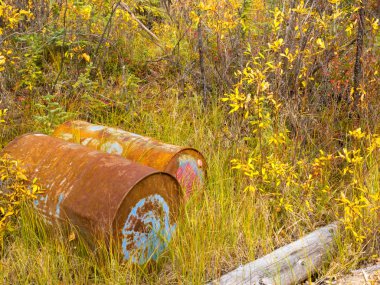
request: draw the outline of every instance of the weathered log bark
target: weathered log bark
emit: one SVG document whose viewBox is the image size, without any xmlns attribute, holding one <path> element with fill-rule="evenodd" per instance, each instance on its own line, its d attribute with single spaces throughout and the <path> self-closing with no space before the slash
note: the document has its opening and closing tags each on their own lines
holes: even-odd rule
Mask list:
<svg viewBox="0 0 380 285">
<path fill-rule="evenodd" d="M 351 270 L 351 274 L 338 279 L 335 282 L 336 285 L 346 285 L 367 284 L 379 284 L 380 282 L 380 264 L 377 264 L 372 266 L 352 271 Z"/>
<path fill-rule="evenodd" d="M 333 252 L 336 237 L 338 230 L 338 223 L 332 223 L 315 231 L 292 243 L 280 248 L 265 256 L 255 261 L 240 267 L 224 275 L 219 279 L 208 284 L 232 285 L 243 284 L 260 285 L 279 284 L 283 285 L 294 284 L 304 281 L 319 268 L 328 261 L 330 256 Z"/>
</svg>

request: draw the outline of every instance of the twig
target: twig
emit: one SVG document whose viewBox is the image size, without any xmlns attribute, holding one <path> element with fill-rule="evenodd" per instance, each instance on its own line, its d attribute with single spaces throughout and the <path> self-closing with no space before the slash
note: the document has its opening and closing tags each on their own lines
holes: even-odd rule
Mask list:
<svg viewBox="0 0 380 285">
<path fill-rule="evenodd" d="M 108 29 L 108 33 L 109 35 L 109 33 L 111 29 L 111 22 L 114 14 L 117 8 L 120 4 L 120 0 L 119 2 L 115 4 L 111 12 L 111 14 L 104 29 L 95 51 L 95 56 L 97 56 L 99 49 L 104 40 L 105 36 L 105 35 Z M 108 36 L 107 34 L 107 38 Z"/>
<path fill-rule="evenodd" d="M 62 73 L 64 60 L 65 55 L 64 48 L 66 41 L 66 18 L 68 7 L 68 5 L 67 0 L 65 2 L 65 7 L 63 21 L 63 28 L 64 28 L 62 44 L 61 49 L 61 57 L 60 68 L 58 73 L 56 77 L 52 87 L 52 91 L 54 91 L 56 85 Z"/>
<path fill-rule="evenodd" d="M 202 23 L 201 19 L 199 19 L 198 28 L 198 45 L 199 61 L 201 76 L 201 83 L 203 95 L 203 105 L 206 106 L 208 102 L 207 95 L 206 77 L 205 74 L 204 55 L 203 41 L 202 30 Z"/>
<path fill-rule="evenodd" d="M 364 42 L 364 33 L 365 35 L 364 26 L 364 9 L 362 5 L 359 9 L 358 14 L 358 26 L 356 42 L 356 50 L 354 70 L 353 79 L 353 88 L 354 108 L 356 108 L 359 102 L 360 97 L 359 88 L 360 83 L 362 80 L 363 71 L 362 68 L 362 58 Z"/>
<path fill-rule="evenodd" d="M 128 5 L 123 2 L 121 2 L 120 1 L 119 6 L 129 13 L 132 18 L 137 22 L 139 26 L 151 36 L 155 41 L 154 41 L 158 46 L 162 48 L 161 44 L 160 43 L 160 39 L 148 28 L 137 18 L 129 7 Z"/>
<path fill-rule="evenodd" d="M 311 75 L 314 75 L 322 66 L 327 64 L 333 59 L 336 54 L 334 53 L 334 49 L 332 49 L 327 52 L 328 55 L 323 63 L 318 63 L 314 68 L 311 73 Z M 356 42 L 356 39 L 353 39 L 352 41 L 345 45 L 339 48 L 338 53 L 338 55 L 340 55 L 347 51 L 346 48 L 350 47 L 352 45 Z"/>
</svg>

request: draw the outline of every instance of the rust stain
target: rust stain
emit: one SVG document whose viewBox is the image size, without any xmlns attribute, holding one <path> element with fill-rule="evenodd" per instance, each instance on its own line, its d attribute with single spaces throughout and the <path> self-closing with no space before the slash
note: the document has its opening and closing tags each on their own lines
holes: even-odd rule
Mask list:
<svg viewBox="0 0 380 285">
<path fill-rule="evenodd" d="M 69 121 L 57 127 L 53 135 L 68 141 L 77 142 L 88 147 L 110 153 L 120 155 L 130 160 L 171 174 L 177 178 L 188 198 L 196 187 L 203 187 L 207 169 L 207 164 L 202 154 L 193 148 L 183 147 L 168 144 L 146 137 L 115 128 L 91 124 L 83 121 Z"/>
<path fill-rule="evenodd" d="M 116 237 L 126 260 L 139 263 L 143 263 L 152 258 L 157 258 L 159 253 L 168 245 L 160 241 L 155 231 L 159 230 L 166 239 L 170 239 L 182 197 L 179 185 L 175 178 L 168 174 L 154 169 L 125 159 L 119 156 L 93 150 L 75 143 L 70 143 L 60 139 L 39 134 L 28 134 L 17 138 L 10 143 L 2 150 L 2 154 L 8 154 L 12 157 L 22 162 L 27 169 L 31 178 L 37 178 L 39 182 L 46 192 L 37 199 L 34 204 L 42 213 L 53 221 L 69 220 L 73 224 L 79 227 L 85 235 L 90 236 L 105 235 L 109 237 Z M 132 250 L 138 254 L 143 252 L 139 255 L 131 255 Z M 151 221 L 155 221 L 155 227 L 151 226 Z M 141 236 L 151 237 L 142 240 Z M 128 252 L 124 249 L 128 244 Z M 155 209 L 158 207 L 166 210 Z"/>
</svg>

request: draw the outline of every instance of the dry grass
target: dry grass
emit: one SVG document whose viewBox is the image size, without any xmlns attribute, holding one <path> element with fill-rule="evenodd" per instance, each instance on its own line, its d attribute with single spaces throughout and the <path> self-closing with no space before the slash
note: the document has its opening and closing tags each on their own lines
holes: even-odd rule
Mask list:
<svg viewBox="0 0 380 285">
<path fill-rule="evenodd" d="M 173 97 L 151 111 L 149 103 L 135 110 L 138 116 L 112 111 L 103 116 L 101 123 L 122 127 L 131 131 L 155 137 L 167 142 L 183 145 L 191 145 L 202 151 L 207 158 L 209 166 L 208 181 L 205 189 L 199 189 L 182 210 L 175 235 L 167 250 L 155 265 L 137 266 L 127 263 L 118 263 L 117 255 L 109 254 L 104 244 L 100 242 L 96 247 L 89 247 L 78 237 L 73 241 L 69 241 L 70 230 L 55 230 L 44 222 L 32 209 L 26 207 L 19 218 L 18 227 L 6 241 L 6 245 L 1 260 L 1 280 L 9 284 L 126 284 L 202 284 L 238 266 L 270 252 L 274 249 L 296 239 L 317 227 L 335 219 L 336 205 L 328 209 L 319 208 L 320 213 L 309 213 L 304 204 L 296 206 L 293 212 L 275 211 L 272 196 L 243 191 L 246 180 L 241 172 L 231 169 L 230 159 L 241 156 L 246 145 L 243 141 L 227 139 L 225 129 L 225 112 L 217 102 L 205 114 L 196 103 L 191 110 L 185 100 L 179 102 Z M 330 274 L 351 268 L 360 261 L 359 248 L 349 243 L 353 240 L 342 241 L 338 256 L 333 262 Z M 22 132 L 33 131 L 33 125 L 28 122 Z M 287 149 L 291 154 L 294 149 Z"/>
</svg>

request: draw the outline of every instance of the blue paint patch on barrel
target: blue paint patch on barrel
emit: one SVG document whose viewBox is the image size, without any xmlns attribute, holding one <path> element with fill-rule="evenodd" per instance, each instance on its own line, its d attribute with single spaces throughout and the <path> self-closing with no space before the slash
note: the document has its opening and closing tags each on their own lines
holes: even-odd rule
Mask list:
<svg viewBox="0 0 380 285">
<path fill-rule="evenodd" d="M 132 209 L 127 218 L 122 231 L 122 248 L 124 259 L 138 264 L 142 264 L 152 259 L 157 260 L 158 256 L 165 250 L 170 240 L 175 229 L 175 225 L 170 225 L 170 211 L 167 202 L 159 194 L 154 194 L 141 199 Z"/>
<path fill-rule="evenodd" d="M 34 206 L 38 207 L 39 206 L 41 207 L 40 203 L 42 203 L 46 204 L 46 203 L 48 199 L 48 194 L 44 195 L 38 195 L 36 200 L 33 201 Z"/>
<path fill-rule="evenodd" d="M 46 214 L 47 212 L 46 204 L 47 204 L 49 197 L 49 195 L 47 194 L 45 195 L 38 195 L 36 199 L 33 201 L 34 206 L 38 208 L 42 211 L 42 213 Z M 65 197 L 64 193 L 62 193 L 58 196 L 58 200 L 57 203 L 55 207 L 55 217 L 58 218 L 60 217 L 60 212 L 61 204 L 63 201 Z M 49 210 L 49 215 L 52 216 L 51 210 L 50 212 Z"/>
<path fill-rule="evenodd" d="M 61 193 L 58 198 L 58 201 L 56 207 L 55 215 L 58 219 L 60 216 L 60 206 L 65 197 L 64 194 L 65 193 Z"/>
</svg>

